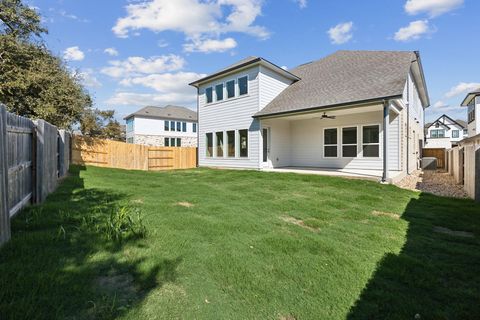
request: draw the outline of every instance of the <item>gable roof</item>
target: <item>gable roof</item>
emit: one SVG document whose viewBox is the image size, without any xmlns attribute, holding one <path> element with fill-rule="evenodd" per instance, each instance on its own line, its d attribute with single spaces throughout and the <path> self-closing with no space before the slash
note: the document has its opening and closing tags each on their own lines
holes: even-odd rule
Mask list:
<svg viewBox="0 0 480 320">
<path fill-rule="evenodd" d="M 152 118 L 171 119 L 193 121 L 197 121 L 197 112 L 194 111 L 185 107 L 170 105 L 163 107 L 147 106 L 131 114 L 124 118 L 125 120 L 135 116 Z"/>
<path fill-rule="evenodd" d="M 438 122 L 439 123 L 450 129 L 450 127 L 444 123 L 440 121 L 440 119 L 445 118 L 449 119 L 451 122 L 459 126 L 463 129 L 467 129 L 467 125 L 466 121 L 462 120 L 455 120 L 445 114 L 443 114 L 433 122 L 426 126 L 427 129 L 434 124 Z"/>
<path fill-rule="evenodd" d="M 423 76 L 419 54 L 412 51 L 339 51 L 322 59 L 301 65 L 290 71 L 301 79 L 289 86 L 274 99 L 263 109 L 253 116 L 257 117 L 281 114 L 365 102 L 402 97 L 407 79 L 413 63 L 417 62 L 418 65 L 416 69 L 417 87 L 422 90 L 422 102 L 425 108 L 429 103 L 428 94 Z"/>
<path fill-rule="evenodd" d="M 468 105 L 471 101 L 475 97 L 480 95 L 480 88 L 477 89 L 467 94 L 463 101 L 462 100 L 461 106 L 468 106 Z"/>
<path fill-rule="evenodd" d="M 244 68 L 257 64 L 261 64 L 295 81 L 300 80 L 297 76 L 273 63 L 261 57 L 251 56 L 239 61 L 235 63 L 217 71 L 205 77 L 188 84 L 197 88 L 200 84 L 216 78 L 220 77 L 233 71 L 237 71 Z"/>
</svg>

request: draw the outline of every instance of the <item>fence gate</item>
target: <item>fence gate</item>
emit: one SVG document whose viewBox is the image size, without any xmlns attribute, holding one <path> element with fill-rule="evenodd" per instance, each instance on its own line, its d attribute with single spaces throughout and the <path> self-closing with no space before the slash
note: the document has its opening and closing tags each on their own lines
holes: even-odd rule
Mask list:
<svg viewBox="0 0 480 320">
<path fill-rule="evenodd" d="M 422 157 L 433 157 L 437 158 L 437 168 L 440 169 L 445 169 L 445 160 L 446 156 L 445 152 L 446 152 L 444 148 L 425 148 L 422 153 Z"/>
</svg>

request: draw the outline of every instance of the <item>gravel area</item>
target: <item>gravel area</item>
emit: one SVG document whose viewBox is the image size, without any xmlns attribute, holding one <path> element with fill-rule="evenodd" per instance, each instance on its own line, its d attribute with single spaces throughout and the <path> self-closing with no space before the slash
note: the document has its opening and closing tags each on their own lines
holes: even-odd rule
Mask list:
<svg viewBox="0 0 480 320">
<path fill-rule="evenodd" d="M 430 170 L 420 171 L 422 170 L 417 170 L 397 183 L 396 185 L 402 188 L 430 193 L 441 196 L 460 198 L 467 198 L 467 194 L 464 190 L 462 185 L 457 185 L 452 177 L 446 172 L 438 170 L 436 171 Z"/>
</svg>

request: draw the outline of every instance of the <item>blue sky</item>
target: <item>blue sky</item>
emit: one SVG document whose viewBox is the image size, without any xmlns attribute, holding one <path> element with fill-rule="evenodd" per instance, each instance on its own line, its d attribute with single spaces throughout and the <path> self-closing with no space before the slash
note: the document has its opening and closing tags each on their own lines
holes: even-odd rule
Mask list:
<svg viewBox="0 0 480 320">
<path fill-rule="evenodd" d="M 420 50 L 432 104 L 425 117 L 430 121 L 445 112 L 455 118 L 466 119 L 466 110 L 458 106 L 468 91 L 480 86 L 479 42 L 476 35 L 480 34 L 479 14 L 480 0 L 227 0 L 152 0 L 148 1 L 120 0 L 110 1 L 76 0 L 28 0 L 29 5 L 36 7 L 43 17 L 49 33 L 44 39 L 52 51 L 66 59 L 69 66 L 81 72 L 86 86 L 94 98 L 96 106 L 102 109 L 115 109 L 120 118 L 146 105 L 176 104 L 196 108 L 195 89 L 188 87 L 187 83 L 250 55 L 261 56 L 281 66 L 292 68 L 300 64 L 321 58 L 338 50 Z"/>
</svg>

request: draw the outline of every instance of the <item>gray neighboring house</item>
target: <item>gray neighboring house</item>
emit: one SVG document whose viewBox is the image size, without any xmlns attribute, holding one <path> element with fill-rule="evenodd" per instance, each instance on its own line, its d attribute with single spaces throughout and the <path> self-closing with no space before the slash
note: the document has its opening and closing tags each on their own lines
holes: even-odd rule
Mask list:
<svg viewBox="0 0 480 320">
<path fill-rule="evenodd" d="M 179 106 L 168 105 L 164 107 L 147 106 L 125 117 L 126 123 L 126 143 L 132 143 L 153 146 L 188 147 L 197 147 L 197 132 L 198 128 L 196 112 L 188 108 Z"/>
<path fill-rule="evenodd" d="M 468 130 L 468 136 L 471 137 L 480 134 L 480 119 L 479 121 L 480 113 L 480 88 L 471 92 L 467 94 L 467 95 L 461 104 L 461 106 L 468 108 L 467 112 L 468 126 L 467 124 Z"/>
</svg>

